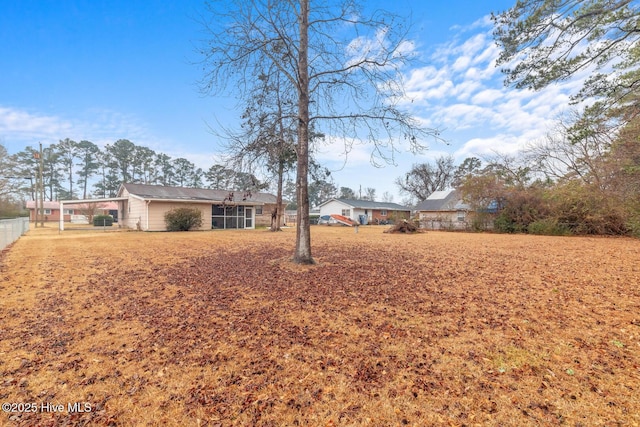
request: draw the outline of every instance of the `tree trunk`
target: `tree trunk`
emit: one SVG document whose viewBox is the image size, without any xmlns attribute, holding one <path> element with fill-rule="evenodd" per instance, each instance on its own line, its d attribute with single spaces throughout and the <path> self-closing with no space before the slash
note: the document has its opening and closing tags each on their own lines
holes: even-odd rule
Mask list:
<svg viewBox="0 0 640 427">
<path fill-rule="evenodd" d="M 282 201 L 284 166 L 283 160 L 280 160 L 278 168 L 278 178 L 277 191 L 276 208 L 274 218 L 272 216 L 271 231 L 281 231 L 282 215 Z"/>
<path fill-rule="evenodd" d="M 308 64 L 308 34 L 309 0 L 300 0 L 300 15 L 299 20 L 300 40 L 298 64 L 299 81 L 298 92 L 298 128 L 296 192 L 297 196 L 296 246 L 293 261 L 300 264 L 314 264 L 311 254 L 310 223 L 309 218 L 308 178 L 309 158 L 309 87 Z"/>
<path fill-rule="evenodd" d="M 72 165 L 69 169 L 69 198 L 72 199 L 73 199 L 73 170 Z"/>
</svg>

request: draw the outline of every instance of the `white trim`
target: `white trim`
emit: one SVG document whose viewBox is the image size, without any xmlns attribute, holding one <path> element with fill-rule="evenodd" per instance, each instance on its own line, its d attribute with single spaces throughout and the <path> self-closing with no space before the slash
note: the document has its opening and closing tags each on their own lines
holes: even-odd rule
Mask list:
<svg viewBox="0 0 640 427">
<path fill-rule="evenodd" d="M 151 202 L 151 200 L 145 200 L 146 221 L 146 230 L 144 231 L 149 231 L 149 206 Z"/>
</svg>

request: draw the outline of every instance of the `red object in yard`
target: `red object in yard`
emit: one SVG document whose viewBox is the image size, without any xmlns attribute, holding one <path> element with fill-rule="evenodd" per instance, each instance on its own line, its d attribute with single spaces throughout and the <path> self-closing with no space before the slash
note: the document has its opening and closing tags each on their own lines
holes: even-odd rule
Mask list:
<svg viewBox="0 0 640 427">
<path fill-rule="evenodd" d="M 359 225 L 356 222 L 347 217 L 340 215 L 336 214 L 332 214 L 329 216 L 335 220 L 340 223 L 349 226 Z"/>
</svg>

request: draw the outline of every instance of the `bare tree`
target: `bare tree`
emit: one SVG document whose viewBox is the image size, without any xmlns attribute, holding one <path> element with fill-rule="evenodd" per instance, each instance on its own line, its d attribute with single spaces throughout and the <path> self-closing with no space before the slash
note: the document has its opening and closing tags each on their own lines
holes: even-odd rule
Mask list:
<svg viewBox="0 0 640 427">
<path fill-rule="evenodd" d="M 454 175 L 455 169 L 453 157 L 449 156 L 441 156 L 435 160 L 435 165 L 430 163 L 414 164 L 409 172 L 405 174 L 404 178 L 400 177 L 396 179 L 395 183 L 399 187 L 401 192 L 415 198 L 419 201 L 423 201 L 435 191 L 441 191 L 446 189 L 451 185 Z"/>
<path fill-rule="evenodd" d="M 571 179 L 578 179 L 585 184 L 594 184 L 603 191 L 606 186 L 603 165 L 605 155 L 610 149 L 614 133 L 605 121 L 587 122 L 580 113 L 573 111 L 567 116 L 559 120 L 555 129 L 548 133 L 543 141 L 536 143 L 531 143 L 525 150 L 525 156 L 530 160 L 537 172 L 544 174 L 548 178 L 555 181 Z"/>
<path fill-rule="evenodd" d="M 365 196 L 363 196 L 363 198 L 364 200 L 375 201 L 376 195 L 376 189 L 371 187 L 367 187 L 366 189 L 365 187 Z"/>
<path fill-rule="evenodd" d="M 346 0 L 339 5 L 326 1 L 294 0 L 275 2 L 267 0 L 235 0 L 209 3 L 210 20 L 204 23 L 210 35 L 209 41 L 201 51 L 205 73 L 201 88 L 206 93 L 218 93 L 225 90 L 231 82 L 242 97 L 250 93 L 259 74 L 274 67 L 286 78 L 282 91 L 293 94 L 297 102 L 295 117 L 297 124 L 297 139 L 295 145 L 297 160 L 296 170 L 297 218 L 296 243 L 293 261 L 297 263 L 313 263 L 310 234 L 308 182 L 310 153 L 314 150 L 310 143 L 310 128 L 313 122 L 320 132 L 338 138 L 369 141 L 373 146 L 372 161 L 383 160 L 392 161 L 398 148 L 398 136 L 406 139 L 413 152 L 424 149 L 422 137 L 438 135 L 436 131 L 423 129 L 412 116 L 398 107 L 404 95 L 401 75 L 402 67 L 411 56 L 411 44 L 406 41 L 406 28 L 398 17 L 378 9 L 369 17 L 364 17 L 354 0 Z"/>
<path fill-rule="evenodd" d="M 511 187 L 525 188 L 533 178 L 530 162 L 525 156 L 495 152 L 494 154 L 483 157 L 483 160 L 486 165 L 483 169 L 481 173 L 485 175 L 494 175 L 503 182 L 506 186 Z"/>
<path fill-rule="evenodd" d="M 382 194 L 382 201 L 390 203 L 394 201 L 394 197 L 390 192 L 386 191 Z"/>
<path fill-rule="evenodd" d="M 273 65 L 270 72 L 263 73 L 258 76 L 258 82 L 248 100 L 242 116 L 241 130 L 237 132 L 231 129 L 226 129 L 224 137 L 228 140 L 226 151 L 229 155 L 229 161 L 233 166 L 233 170 L 247 170 L 250 174 L 257 166 L 275 177 L 276 183 L 276 203 L 271 215 L 271 231 L 280 231 L 283 213 L 282 207 L 284 178 L 285 174 L 293 168 L 296 162 L 295 140 L 297 127 L 293 94 L 282 90 L 281 81 L 283 77 Z"/>
</svg>

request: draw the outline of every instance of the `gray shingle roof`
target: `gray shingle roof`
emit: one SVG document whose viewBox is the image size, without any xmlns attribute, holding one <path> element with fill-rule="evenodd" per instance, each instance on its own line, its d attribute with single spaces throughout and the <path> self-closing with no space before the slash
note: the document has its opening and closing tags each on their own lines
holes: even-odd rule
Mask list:
<svg viewBox="0 0 640 427">
<path fill-rule="evenodd" d="M 343 203 L 353 207 L 353 208 L 366 209 L 378 209 L 400 211 L 408 211 L 412 210 L 408 207 L 400 205 L 395 203 L 387 202 L 378 202 L 365 200 L 345 199 L 331 199 L 323 203 L 323 204 L 327 203 L 332 200 L 336 200 Z"/>
<path fill-rule="evenodd" d="M 462 202 L 459 192 L 455 190 L 445 190 L 443 191 L 437 191 L 431 194 L 428 198 L 417 205 L 415 209 L 417 211 L 447 211 L 468 210 L 469 206 Z"/>
<path fill-rule="evenodd" d="M 126 189 L 129 193 L 145 199 L 190 200 L 215 201 L 222 202 L 232 191 L 207 189 L 165 186 L 141 184 L 123 183 L 122 187 Z M 262 203 L 276 203 L 276 196 L 268 193 L 254 193 L 244 201 L 252 201 Z M 241 191 L 234 191 L 234 201 L 241 201 L 244 197 L 245 193 Z"/>
</svg>

